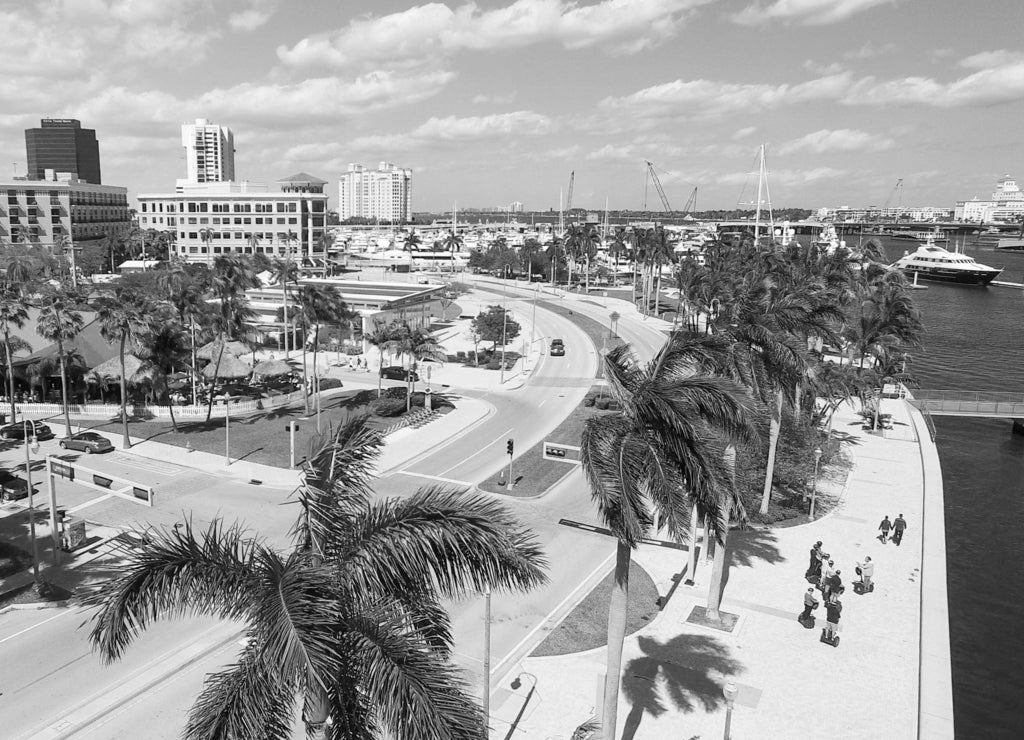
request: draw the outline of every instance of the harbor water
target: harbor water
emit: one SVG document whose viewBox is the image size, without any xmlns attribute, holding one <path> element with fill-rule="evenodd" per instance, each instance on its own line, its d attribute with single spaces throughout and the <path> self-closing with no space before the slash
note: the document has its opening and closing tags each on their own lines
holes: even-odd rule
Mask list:
<svg viewBox="0 0 1024 740">
<path fill-rule="evenodd" d="M 1024 460 L 1024 435 L 1012 435 L 1011 421 L 936 417 L 937 443 L 943 472 L 947 547 L 947 573 L 956 738 L 1020 738 L 1024 724 L 1024 633 L 1019 628 L 1024 622 Z M 914 354 L 911 367 L 922 389 L 998 391 L 1024 394 L 1024 289 L 1000 287 L 979 288 L 928 283 L 928 290 L 915 291 L 914 298 L 922 310 L 926 333 L 923 347 Z M 967 246 L 962 250 L 983 264 L 1005 268 L 999 280 L 1024 283 L 1024 254 Z M 907 242 L 884 242 L 890 262 L 903 255 Z"/>
</svg>

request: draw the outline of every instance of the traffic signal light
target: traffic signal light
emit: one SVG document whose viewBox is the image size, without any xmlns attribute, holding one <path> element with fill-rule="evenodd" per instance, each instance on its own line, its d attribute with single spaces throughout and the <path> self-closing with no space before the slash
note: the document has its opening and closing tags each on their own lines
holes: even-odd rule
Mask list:
<svg viewBox="0 0 1024 740">
<path fill-rule="evenodd" d="M 509 456 L 513 456 L 514 447 L 514 443 L 513 439 L 507 439 L 507 453 Z"/>
</svg>

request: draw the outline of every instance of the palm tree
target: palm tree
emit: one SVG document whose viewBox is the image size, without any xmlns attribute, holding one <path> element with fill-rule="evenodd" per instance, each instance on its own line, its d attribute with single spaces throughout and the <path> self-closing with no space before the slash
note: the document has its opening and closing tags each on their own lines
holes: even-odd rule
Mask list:
<svg viewBox="0 0 1024 740">
<path fill-rule="evenodd" d="M 232 340 L 247 341 L 249 332 L 249 322 L 255 315 L 245 294 L 246 290 L 258 287 L 259 281 L 256 277 L 249 261 L 234 255 L 220 255 L 214 261 L 211 285 L 213 293 L 218 302 L 218 310 L 212 317 L 214 330 L 219 340 L 219 350 L 215 361 L 213 378 L 217 379 L 227 342 Z M 209 395 L 206 422 L 212 417 L 214 395 L 212 391 Z"/>
<path fill-rule="evenodd" d="M 143 339 L 153 328 L 155 306 L 147 297 L 134 290 L 117 286 L 112 297 L 101 298 L 98 304 L 98 316 L 101 334 L 107 341 L 118 343 L 120 369 L 120 403 L 124 450 L 131 447 L 127 416 L 127 375 L 125 363 L 126 348 L 130 343 L 133 347 L 141 344 Z"/>
<path fill-rule="evenodd" d="M 444 362 L 447 356 L 436 339 L 427 329 L 420 327 L 412 329 L 407 322 L 403 321 L 392 326 L 391 338 L 388 342 L 388 349 L 400 357 L 409 356 L 410 362 L 406 369 L 407 395 L 407 413 L 411 408 L 411 400 L 415 384 L 415 374 L 418 362 L 425 361 L 433 361 Z"/>
<path fill-rule="evenodd" d="M 177 367 L 187 366 L 191 347 L 182 327 L 177 323 L 166 321 L 159 323 L 156 329 L 146 336 L 143 354 L 153 365 L 154 389 L 160 397 L 163 397 L 167 405 L 174 433 L 178 431 L 168 384 L 168 372 L 175 372 Z"/>
<path fill-rule="evenodd" d="M 442 247 L 445 251 L 449 251 L 451 255 L 452 269 L 453 276 L 455 272 L 455 254 L 462 249 L 463 243 L 463 238 L 457 234 L 453 228 L 446 236 L 442 243 Z"/>
<path fill-rule="evenodd" d="M 452 634 L 442 603 L 489 589 L 524 591 L 545 583 L 546 563 L 533 535 L 521 527 L 502 506 L 488 499 L 438 487 L 426 487 L 407 497 L 373 501 L 369 476 L 383 440 L 357 416 L 312 451 L 298 495 L 300 510 L 290 551 L 277 551 L 258 538 L 247 537 L 240 526 L 214 522 L 201 534 L 190 523 L 176 530 L 155 531 L 140 548 L 133 550 L 116 578 L 84 596 L 85 604 L 97 607 L 89 639 L 107 661 L 119 660 L 135 637 L 158 618 L 193 613 L 240 620 L 246 624 L 246 643 L 236 664 L 209 677 L 189 716 L 184 736 L 190 740 L 289 739 L 295 704 L 300 702 L 308 738 L 370 738 L 383 733 L 398 739 L 441 738 L 476 740 L 485 732 L 485 719 L 451 664 Z"/>
<path fill-rule="evenodd" d="M 403 251 L 410 252 L 417 251 L 422 243 L 422 239 L 412 228 L 405 236 L 402 247 Z"/>
<path fill-rule="evenodd" d="M 68 285 L 63 285 L 47 290 L 43 295 L 41 309 L 37 321 L 37 333 L 48 341 L 56 343 L 61 380 L 63 412 L 67 436 L 71 435 L 68 395 L 66 345 L 78 335 L 84 326 L 83 316 L 74 308 L 80 303 L 80 299 Z"/>
<path fill-rule="evenodd" d="M 8 391 L 11 407 L 11 421 L 16 420 L 15 391 L 13 365 L 13 352 L 17 349 L 26 349 L 31 352 L 31 347 L 18 337 L 11 337 L 11 331 L 15 328 L 23 328 L 29 316 L 28 311 L 29 304 L 27 299 L 18 288 L 11 285 L 1 285 L 0 290 L 0 332 L 3 336 L 8 385 Z"/>
<path fill-rule="evenodd" d="M 313 387 L 317 395 L 317 403 L 319 408 L 319 380 L 318 363 L 319 334 L 322 323 L 337 324 L 348 319 L 353 313 L 348 307 L 337 288 L 333 286 L 319 286 L 307 285 L 302 288 L 299 294 L 299 314 L 302 325 L 313 329 Z M 303 355 L 304 361 L 303 365 L 305 377 L 305 351 Z"/>
<path fill-rule="evenodd" d="M 272 279 L 276 280 L 282 286 L 282 332 L 284 340 L 284 351 L 288 356 L 290 335 L 288 318 L 288 282 L 298 283 L 298 269 L 289 258 L 285 260 L 275 260 Z"/>
<path fill-rule="evenodd" d="M 384 366 L 384 354 L 388 349 L 395 333 L 392 326 L 378 319 L 374 319 L 374 330 L 364 334 L 364 339 L 368 344 L 377 348 L 379 353 L 380 361 L 380 366 L 378 374 L 378 399 L 382 394 L 382 373 L 380 372 Z"/>
<path fill-rule="evenodd" d="M 251 232 L 246 235 L 246 240 L 247 244 L 250 249 L 252 254 L 256 254 L 260 244 L 261 240 L 257 233 Z"/>
<path fill-rule="evenodd" d="M 603 363 L 610 391 L 622 410 L 619 414 L 587 420 L 581 443 L 582 464 L 600 515 L 617 540 L 615 574 L 608 619 L 608 653 L 602 725 L 606 738 L 616 738 L 617 707 L 628 594 L 628 575 L 631 552 L 659 521 L 673 539 L 683 540 L 691 502 L 695 503 L 720 540 L 727 524 L 720 491 L 729 484 L 718 441 L 746 441 L 754 438 L 748 399 L 741 388 L 728 380 L 694 374 L 691 358 L 683 352 L 682 339 L 674 334 L 647 366 L 639 367 L 627 344 L 610 350 Z"/>
<path fill-rule="evenodd" d="M 200 229 L 199 235 L 205 246 L 207 251 L 207 264 L 212 266 L 213 262 L 213 256 L 211 243 L 214 237 L 214 233 L 212 229 L 208 227 Z"/>
</svg>

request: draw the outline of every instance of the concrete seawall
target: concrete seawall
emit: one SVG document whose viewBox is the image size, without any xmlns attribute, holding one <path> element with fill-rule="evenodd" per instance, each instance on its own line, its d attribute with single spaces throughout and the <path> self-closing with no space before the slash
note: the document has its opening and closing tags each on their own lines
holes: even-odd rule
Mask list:
<svg viewBox="0 0 1024 740">
<path fill-rule="evenodd" d="M 922 562 L 918 719 L 918 737 L 924 740 L 942 740 L 955 737 L 953 707 L 946 566 L 946 543 L 944 517 L 944 491 L 938 451 L 921 412 L 907 402 L 907 407 L 919 441 L 923 483 Z"/>
</svg>

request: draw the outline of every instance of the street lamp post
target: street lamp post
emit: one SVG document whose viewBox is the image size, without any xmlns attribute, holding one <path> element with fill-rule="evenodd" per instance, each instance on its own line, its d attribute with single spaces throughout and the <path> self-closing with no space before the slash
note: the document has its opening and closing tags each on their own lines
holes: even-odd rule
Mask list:
<svg viewBox="0 0 1024 740">
<path fill-rule="evenodd" d="M 225 465 L 229 467 L 231 463 L 230 452 L 230 402 L 231 398 L 229 393 L 225 393 L 222 397 L 225 405 Z"/>
<path fill-rule="evenodd" d="M 819 464 L 822 455 L 822 451 L 820 447 L 816 447 L 813 453 L 815 462 L 814 469 L 814 473 L 812 481 L 812 490 L 809 517 L 812 521 L 814 518 L 816 499 L 816 487 Z"/>
<path fill-rule="evenodd" d="M 483 700 L 482 704 L 484 724 L 484 738 L 488 738 L 490 717 L 490 688 L 491 638 L 491 590 L 489 584 L 485 589 L 485 607 L 483 679 Z"/>
<path fill-rule="evenodd" d="M 727 707 L 726 712 L 725 730 L 723 736 L 724 740 L 731 740 L 731 722 L 735 699 L 738 693 L 738 690 L 734 683 L 728 682 L 723 688 L 723 694 L 725 698 Z"/>
<path fill-rule="evenodd" d="M 505 346 L 507 339 L 507 312 L 506 293 L 507 283 L 503 280 L 503 300 L 502 304 L 503 318 L 502 345 L 501 363 L 499 385 L 503 384 L 505 371 Z"/>
<path fill-rule="evenodd" d="M 33 486 L 31 469 L 30 446 L 32 454 L 38 452 L 39 445 L 36 433 L 35 421 L 30 419 L 23 419 L 23 436 L 25 443 L 25 466 L 28 491 L 28 503 L 30 530 L 30 539 L 32 544 L 33 570 L 34 581 L 38 588 L 40 581 L 38 544 L 36 536 Z M 28 424 L 31 424 L 32 433 L 30 438 L 28 431 Z"/>
</svg>

